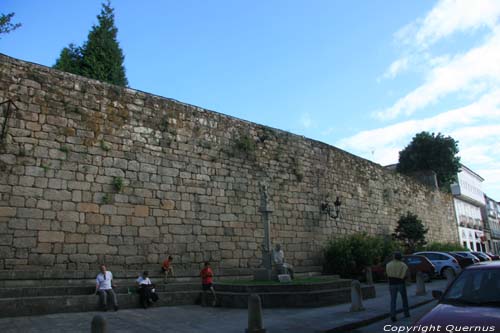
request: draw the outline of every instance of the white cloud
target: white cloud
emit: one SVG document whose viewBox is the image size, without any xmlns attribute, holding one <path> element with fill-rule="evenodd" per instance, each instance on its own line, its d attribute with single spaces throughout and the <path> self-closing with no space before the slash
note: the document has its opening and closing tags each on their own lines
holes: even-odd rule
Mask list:
<svg viewBox="0 0 500 333">
<path fill-rule="evenodd" d="M 351 137 L 340 140 L 337 144 L 342 148 L 350 150 L 358 150 L 362 147 L 367 147 L 367 144 L 374 147 L 379 147 L 395 144 L 400 146 L 401 142 L 409 141 L 413 135 L 421 131 L 450 132 L 458 126 L 470 125 L 482 121 L 500 121 L 500 88 L 490 93 L 483 96 L 477 101 L 469 105 L 442 113 L 432 117 L 419 120 L 409 120 L 380 128 L 371 130 L 363 131 Z"/>
<path fill-rule="evenodd" d="M 394 78 L 399 74 L 404 71 L 408 68 L 409 61 L 409 57 L 405 57 L 398 59 L 392 63 L 382 77 L 385 78 L 393 79 Z"/>
<path fill-rule="evenodd" d="M 410 141 L 415 134 L 422 131 L 439 132 L 450 136 L 459 141 L 460 151 L 459 155 L 463 163 L 485 178 L 484 191 L 497 200 L 500 200 L 500 162 L 499 158 L 500 144 L 500 88 L 495 91 L 484 96 L 479 100 L 467 106 L 448 111 L 426 119 L 406 121 L 376 129 L 361 132 L 351 137 L 340 140 L 337 145 L 342 148 L 383 165 L 393 164 L 398 161 L 399 153 Z"/>
<path fill-rule="evenodd" d="M 435 43 L 441 39 L 457 32 L 471 31 L 483 27 L 493 28 L 500 16 L 500 1 L 496 0 L 475 0 L 471 1 L 465 0 L 442 0 L 423 18 L 409 24 L 396 33 L 396 38 L 402 42 L 408 44 L 416 44 L 417 47 L 425 48 Z"/>
<path fill-rule="evenodd" d="M 360 132 L 337 142 L 339 147 L 384 165 L 397 163 L 399 153 L 411 140 L 414 135 L 422 131 L 439 132 L 451 136 L 459 142 L 460 155 L 462 162 L 485 178 L 483 190 L 498 201 L 500 197 L 500 114 L 500 0 L 479 0 L 467 1 L 441 0 L 423 17 L 407 24 L 395 34 L 396 42 L 401 49 L 401 55 L 389 66 L 381 77 L 392 79 L 404 71 L 422 73 L 422 83 L 394 101 L 392 105 L 375 113 L 375 117 L 381 120 L 387 120 L 405 116 L 409 119 L 394 124 Z M 462 37 L 474 31 L 474 46 L 456 50 L 462 43 L 461 39 L 455 38 L 451 44 L 441 44 L 439 50 L 445 50 L 447 54 L 435 54 L 437 43 L 451 37 Z M 431 111 L 439 108 L 449 110 L 423 119 L 415 119 L 414 115 L 421 110 Z M 453 99 L 453 104 L 462 103 L 462 107 L 450 110 L 445 105 Z"/>
<path fill-rule="evenodd" d="M 313 122 L 309 113 L 306 113 L 302 114 L 300 119 L 300 123 L 303 128 L 308 129 L 312 127 L 313 123 Z"/>
<path fill-rule="evenodd" d="M 375 113 L 375 116 L 380 119 L 392 119 L 402 114 L 409 115 L 413 114 L 417 110 L 426 107 L 438 101 L 445 96 L 457 92 L 468 92 L 472 91 L 476 93 L 478 88 L 485 89 L 490 86 L 494 86 L 500 83 L 500 63 L 499 59 L 500 51 L 500 28 L 496 28 L 495 33 L 490 36 L 484 44 L 465 53 L 454 57 L 447 62 L 443 63 L 432 68 L 427 76 L 425 83 L 420 86 L 397 101 L 389 108 Z"/>
</svg>

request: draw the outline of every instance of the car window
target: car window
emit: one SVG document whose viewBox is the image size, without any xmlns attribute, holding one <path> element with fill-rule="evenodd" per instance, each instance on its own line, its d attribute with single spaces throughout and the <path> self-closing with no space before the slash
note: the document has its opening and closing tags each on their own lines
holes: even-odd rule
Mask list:
<svg viewBox="0 0 500 333">
<path fill-rule="evenodd" d="M 451 259 L 447 256 L 442 254 L 435 254 L 435 255 L 437 259 L 435 260 L 448 260 Z"/>
<path fill-rule="evenodd" d="M 427 258 L 432 261 L 433 260 L 437 260 L 435 255 L 432 253 L 422 253 L 421 255 L 425 256 Z"/>
<path fill-rule="evenodd" d="M 500 307 L 500 269 L 495 270 L 491 269 L 485 269 L 483 270 L 475 270 L 465 271 L 461 274 L 443 297 L 443 301 L 456 301 L 476 303 L 494 303 Z"/>
<path fill-rule="evenodd" d="M 406 258 L 406 260 L 407 264 L 416 265 L 421 263 L 422 262 L 421 258 L 415 257 L 408 257 L 410 258 Z"/>
</svg>

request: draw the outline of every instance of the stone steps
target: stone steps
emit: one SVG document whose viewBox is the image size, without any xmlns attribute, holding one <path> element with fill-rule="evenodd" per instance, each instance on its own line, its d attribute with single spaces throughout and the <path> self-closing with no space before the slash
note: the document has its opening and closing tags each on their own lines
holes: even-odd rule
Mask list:
<svg viewBox="0 0 500 333">
<path fill-rule="evenodd" d="M 25 316 L 55 313 L 92 311 L 98 310 L 98 297 L 94 294 L 95 288 L 95 276 L 98 272 L 60 271 L 0 271 L 0 317 Z M 160 299 L 154 306 L 168 306 L 194 304 L 200 300 L 201 288 L 199 275 L 192 273 L 188 274 L 182 273 L 178 275 L 167 284 L 163 284 L 163 275 L 159 272 L 152 271 L 149 276 L 155 285 Z M 140 306 L 135 281 L 138 275 L 137 271 L 113 271 L 114 276 L 115 290 L 120 308 L 135 308 Z M 226 270 L 224 275 L 216 271 L 216 291 L 224 281 L 231 280 L 251 279 L 253 275 L 231 275 L 237 273 L 247 273 L 246 271 Z M 316 276 L 321 274 L 319 269 L 309 270 L 302 268 L 296 275 L 302 277 Z M 209 305 L 211 301 L 211 296 L 207 294 Z M 231 302 L 226 302 L 229 307 Z M 228 299 L 228 295 L 223 298 Z"/>
<path fill-rule="evenodd" d="M 9 317 L 38 315 L 54 313 L 79 312 L 94 311 L 98 310 L 98 296 L 94 295 L 72 295 L 68 296 L 50 296 L 32 297 L 10 298 L 0 298 L 0 317 Z M 164 292 L 158 292 L 159 300 L 152 306 L 167 306 L 195 304 L 200 294 L 199 290 Z M 117 294 L 118 302 L 120 309 L 133 308 L 140 307 L 138 294 Z"/>
</svg>

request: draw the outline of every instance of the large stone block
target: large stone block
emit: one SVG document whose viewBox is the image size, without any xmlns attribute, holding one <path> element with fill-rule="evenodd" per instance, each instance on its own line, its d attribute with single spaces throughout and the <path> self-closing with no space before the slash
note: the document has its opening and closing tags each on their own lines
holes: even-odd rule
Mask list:
<svg viewBox="0 0 500 333">
<path fill-rule="evenodd" d="M 87 234 L 85 237 L 85 241 L 86 243 L 101 244 L 107 244 L 108 238 L 107 236 L 103 235 L 91 234 Z"/>
<path fill-rule="evenodd" d="M 190 225 L 170 225 L 169 228 L 169 232 L 173 234 L 182 235 L 192 234 L 193 230 L 193 227 Z"/>
<path fill-rule="evenodd" d="M 53 266 L 54 264 L 55 259 L 55 255 L 51 254 L 30 254 L 29 257 L 29 263 L 30 265 L 39 266 Z"/>
<path fill-rule="evenodd" d="M 90 213 L 99 213 L 99 205 L 92 203 L 81 203 L 77 204 L 77 209 L 79 212 Z"/>
<path fill-rule="evenodd" d="M 17 210 L 15 207 L 0 207 L 0 217 L 11 217 L 16 216 Z"/>
<path fill-rule="evenodd" d="M 118 250 L 116 246 L 111 246 L 103 244 L 90 244 L 89 247 L 88 253 L 91 254 L 116 254 Z"/>
<path fill-rule="evenodd" d="M 54 231 L 39 231 L 38 240 L 43 243 L 47 243 L 64 242 L 64 232 Z"/>
<path fill-rule="evenodd" d="M 157 227 L 140 227 L 139 230 L 139 237 L 159 237 L 159 228 Z"/>
<path fill-rule="evenodd" d="M 88 213 L 86 214 L 85 215 L 85 222 L 88 224 L 96 224 L 101 225 L 99 224 L 104 224 L 104 216 L 99 214 L 94 214 Z"/>
<path fill-rule="evenodd" d="M 136 205 L 135 208 L 134 215 L 140 217 L 144 217 L 149 216 L 149 208 L 148 206 L 140 205 Z"/>
</svg>

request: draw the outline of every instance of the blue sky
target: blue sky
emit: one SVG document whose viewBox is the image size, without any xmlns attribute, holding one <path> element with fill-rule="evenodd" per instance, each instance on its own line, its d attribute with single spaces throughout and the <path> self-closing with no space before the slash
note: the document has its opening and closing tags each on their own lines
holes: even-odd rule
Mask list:
<svg viewBox="0 0 500 333">
<path fill-rule="evenodd" d="M 286 130 L 331 144 L 383 165 L 396 162 L 399 150 L 405 147 L 415 134 L 423 130 L 441 132 L 458 140 L 462 162 L 486 179 L 482 187 L 491 198 L 500 199 L 500 0 L 453 1 L 299 1 L 293 0 L 215 1 L 153 1 L 115 0 L 112 4 L 115 10 L 119 42 L 125 54 L 125 66 L 131 87 L 259 123 Z M 81 45 L 100 10 L 101 1 L 87 0 L 2 0 L 1 13 L 16 12 L 15 20 L 24 24 L 20 29 L 0 39 L 0 53 L 49 66 L 53 65 L 62 48 L 71 43 Z"/>
</svg>

